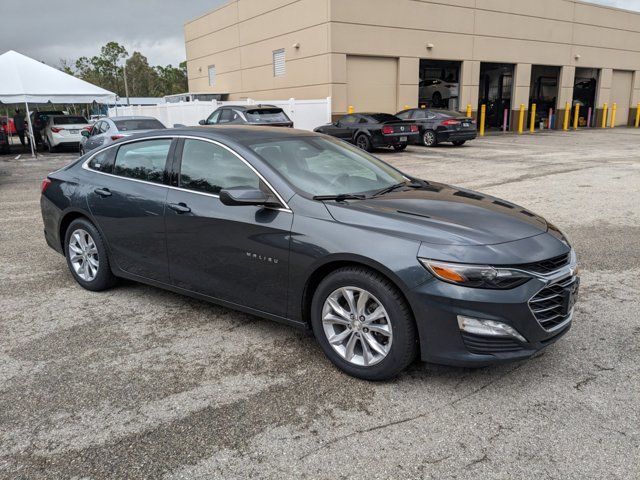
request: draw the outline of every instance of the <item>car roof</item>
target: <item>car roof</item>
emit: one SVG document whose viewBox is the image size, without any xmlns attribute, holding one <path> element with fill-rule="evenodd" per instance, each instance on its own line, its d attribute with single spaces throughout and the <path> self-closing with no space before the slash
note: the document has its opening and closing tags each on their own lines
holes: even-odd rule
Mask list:
<svg viewBox="0 0 640 480">
<path fill-rule="evenodd" d="M 251 143 L 269 140 L 285 140 L 294 137 L 320 137 L 323 135 L 309 131 L 279 127 L 240 125 L 227 125 L 219 126 L 204 126 L 172 128 L 144 133 L 136 136 L 136 139 L 151 138 L 159 136 L 164 137 L 174 135 L 190 135 L 222 141 L 222 142 L 229 141 L 243 144 L 249 142 Z"/>
<path fill-rule="evenodd" d="M 107 117 L 103 119 L 106 120 L 119 121 L 130 120 L 156 120 L 160 121 L 156 118 L 151 116 L 119 116 L 115 117 Z"/>
<path fill-rule="evenodd" d="M 245 111 L 249 110 L 272 109 L 276 108 L 282 110 L 282 108 L 274 105 L 264 104 L 260 104 L 256 105 L 223 105 L 218 108 L 230 108 L 237 109 Z"/>
</svg>

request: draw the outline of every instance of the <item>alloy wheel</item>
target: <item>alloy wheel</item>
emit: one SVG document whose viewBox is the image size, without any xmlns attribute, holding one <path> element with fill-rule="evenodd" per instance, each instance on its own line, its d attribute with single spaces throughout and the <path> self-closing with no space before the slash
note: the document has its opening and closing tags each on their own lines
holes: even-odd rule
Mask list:
<svg viewBox="0 0 640 480">
<path fill-rule="evenodd" d="M 358 148 L 359 148 L 363 150 L 367 150 L 368 148 L 368 140 L 364 135 L 360 135 L 357 139 L 357 143 L 356 141 Z"/>
<path fill-rule="evenodd" d="M 373 366 L 386 358 L 390 350 L 393 336 L 391 323 L 387 311 L 378 299 L 368 291 L 357 287 L 348 286 L 337 289 L 326 298 L 322 311 L 322 324 L 325 335 L 332 348 L 345 360 L 355 365 L 362 366 Z"/>
<path fill-rule="evenodd" d="M 77 229 L 70 236 L 68 248 L 69 260 L 76 274 L 83 280 L 89 282 L 95 279 L 99 268 L 99 260 L 97 247 L 94 240 L 88 232 L 83 229 Z"/>
<path fill-rule="evenodd" d="M 423 138 L 423 140 L 425 145 L 430 146 L 434 145 L 436 140 L 435 134 L 432 130 L 428 130 L 424 133 Z"/>
</svg>

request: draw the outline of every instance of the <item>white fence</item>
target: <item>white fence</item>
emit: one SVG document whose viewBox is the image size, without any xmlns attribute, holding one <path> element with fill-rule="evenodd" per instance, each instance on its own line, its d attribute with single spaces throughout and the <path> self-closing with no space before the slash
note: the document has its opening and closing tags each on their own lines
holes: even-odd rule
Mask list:
<svg viewBox="0 0 640 480">
<path fill-rule="evenodd" d="M 218 101 L 204 102 L 197 101 L 191 102 L 169 103 L 152 106 L 131 106 L 110 108 L 108 113 L 109 117 L 118 116 L 151 116 L 156 118 L 169 128 L 178 124 L 188 126 L 196 126 L 200 120 L 205 119 L 214 111 L 222 105 L 247 105 L 266 104 L 278 106 L 284 110 L 294 123 L 294 127 L 299 129 L 312 130 L 317 127 L 331 122 L 331 96 L 325 99 L 311 100 L 297 100 L 292 98 L 288 100 L 270 100 L 256 101 L 251 99 L 236 101 L 228 101 L 222 102 Z"/>
</svg>

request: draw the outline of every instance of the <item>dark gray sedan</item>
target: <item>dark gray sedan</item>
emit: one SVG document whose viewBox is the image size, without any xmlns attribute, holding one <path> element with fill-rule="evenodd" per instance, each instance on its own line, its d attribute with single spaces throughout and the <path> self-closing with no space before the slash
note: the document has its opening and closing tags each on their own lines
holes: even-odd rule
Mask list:
<svg viewBox="0 0 640 480">
<path fill-rule="evenodd" d="M 399 112 L 395 115 L 401 119 L 414 122 L 419 128 L 418 142 L 425 146 L 434 147 L 440 143 L 449 142 L 456 146 L 462 146 L 467 141 L 475 139 L 477 135 L 476 123 L 474 119 L 456 111 L 432 109 L 420 109 L 414 108 Z"/>
<path fill-rule="evenodd" d="M 135 116 L 123 116 L 119 117 L 104 118 L 96 122 L 91 129 L 82 131 L 82 138 L 80 144 L 80 152 L 82 155 L 99 147 L 105 146 L 118 140 L 132 135 L 166 128 L 160 121 L 153 117 Z"/>
<path fill-rule="evenodd" d="M 46 242 L 65 257 L 72 275 L 82 287 L 95 291 L 108 289 L 120 278 L 138 281 L 288 324 L 312 329 L 325 354 L 342 370 L 357 377 L 374 380 L 390 378 L 405 369 L 418 354 L 422 360 L 458 366 L 478 366 L 530 357 L 562 336 L 570 328 L 579 284 L 575 253 L 558 229 L 527 209 L 484 194 L 411 177 L 358 148 L 328 136 L 289 129 L 262 127 L 204 127 L 158 131 L 104 146 L 49 176 L 42 183 L 41 204 Z"/>
</svg>

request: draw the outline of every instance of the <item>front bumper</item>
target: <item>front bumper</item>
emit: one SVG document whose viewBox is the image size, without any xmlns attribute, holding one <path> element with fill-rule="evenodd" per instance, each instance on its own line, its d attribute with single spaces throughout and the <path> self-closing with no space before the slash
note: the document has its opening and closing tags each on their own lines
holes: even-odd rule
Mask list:
<svg viewBox="0 0 640 480">
<path fill-rule="evenodd" d="M 509 290 L 492 290 L 468 288 L 446 283 L 434 278 L 408 292 L 408 299 L 414 311 L 419 332 L 422 361 L 460 367 L 480 367 L 503 362 L 529 358 L 556 341 L 570 329 L 573 315 L 573 305 L 567 307 L 563 320 L 551 328 L 544 328 L 532 311 L 529 301 L 549 285 L 559 284 L 573 278 L 579 283 L 574 264 L 564 267 L 553 274 L 537 276 L 519 287 Z M 525 338 L 526 343 L 511 337 L 480 336 L 461 331 L 458 322 L 458 316 L 497 321 L 511 326 Z"/>
</svg>

